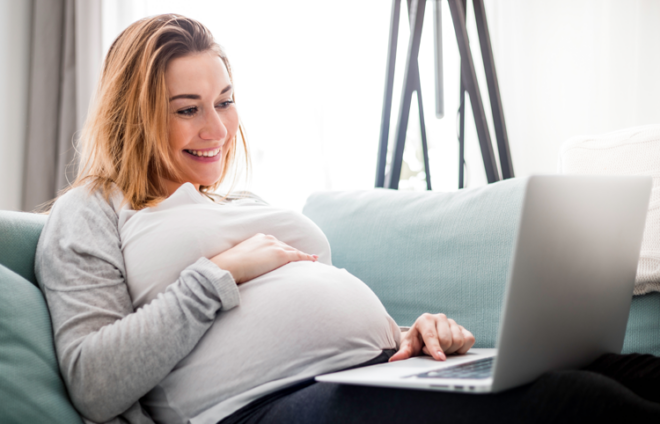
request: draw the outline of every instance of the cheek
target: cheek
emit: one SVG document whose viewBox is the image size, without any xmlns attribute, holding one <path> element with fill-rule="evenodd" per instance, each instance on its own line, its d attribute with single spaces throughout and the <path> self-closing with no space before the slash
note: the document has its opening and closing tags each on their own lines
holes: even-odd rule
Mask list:
<svg viewBox="0 0 660 424">
<path fill-rule="evenodd" d="M 170 148 L 175 152 L 183 149 L 187 143 L 189 136 L 188 138 L 189 129 L 185 122 L 182 122 L 178 120 L 171 120 L 168 125 L 168 135 Z"/>
<path fill-rule="evenodd" d="M 238 130 L 239 123 L 239 119 L 237 111 L 234 108 L 232 112 L 228 117 L 227 122 L 227 127 L 228 131 L 232 136 L 236 134 Z"/>
</svg>

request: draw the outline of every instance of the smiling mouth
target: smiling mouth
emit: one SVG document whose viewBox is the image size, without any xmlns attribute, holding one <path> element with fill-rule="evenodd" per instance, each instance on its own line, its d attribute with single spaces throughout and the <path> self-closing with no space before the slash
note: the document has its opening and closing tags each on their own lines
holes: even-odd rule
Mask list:
<svg viewBox="0 0 660 424">
<path fill-rule="evenodd" d="M 220 153 L 221 149 L 222 148 L 216 148 L 218 149 L 207 150 L 201 151 L 203 150 L 193 150 L 185 149 L 184 151 L 194 156 L 201 157 L 206 157 L 211 158 L 216 156 Z"/>
</svg>

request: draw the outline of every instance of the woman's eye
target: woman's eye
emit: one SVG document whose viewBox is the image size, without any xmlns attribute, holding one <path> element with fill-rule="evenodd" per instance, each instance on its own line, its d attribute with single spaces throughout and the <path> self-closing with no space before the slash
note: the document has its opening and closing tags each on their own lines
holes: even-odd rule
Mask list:
<svg viewBox="0 0 660 424">
<path fill-rule="evenodd" d="M 178 114 L 185 116 L 190 116 L 194 115 L 197 111 L 197 107 L 192 107 L 177 111 Z"/>
<path fill-rule="evenodd" d="M 232 100 L 228 100 L 223 102 L 222 102 L 216 105 L 216 107 L 221 108 L 226 108 L 230 106 L 230 105 L 234 103 L 234 101 Z"/>
</svg>

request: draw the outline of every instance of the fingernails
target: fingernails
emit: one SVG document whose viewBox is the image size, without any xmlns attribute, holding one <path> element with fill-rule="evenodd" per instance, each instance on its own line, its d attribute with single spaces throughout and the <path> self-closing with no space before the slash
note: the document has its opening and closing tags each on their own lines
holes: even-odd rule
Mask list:
<svg viewBox="0 0 660 424">
<path fill-rule="evenodd" d="M 313 260 L 317 260 L 318 259 L 318 255 L 310 255 L 315 259 Z"/>
<path fill-rule="evenodd" d="M 441 351 L 437 351 L 437 356 L 438 354 L 439 359 L 443 361 L 446 360 L 446 355 Z"/>
</svg>

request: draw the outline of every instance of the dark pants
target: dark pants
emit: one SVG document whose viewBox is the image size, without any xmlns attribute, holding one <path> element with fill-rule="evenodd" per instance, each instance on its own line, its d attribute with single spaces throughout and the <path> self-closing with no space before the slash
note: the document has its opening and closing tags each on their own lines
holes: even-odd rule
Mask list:
<svg viewBox="0 0 660 424">
<path fill-rule="evenodd" d="M 490 423 L 576 423 L 603 422 L 660 423 L 660 380 L 660 358 L 649 355 L 605 355 L 583 370 L 547 373 L 531 384 L 497 394 L 463 394 L 416 390 L 382 388 L 323 383 L 317 383 L 311 380 L 266 396 L 246 406 L 220 422 L 220 424 L 265 424 L 284 423 L 288 424 L 363 423 Z M 385 362 L 390 354 L 385 353 L 367 364 Z"/>
</svg>

